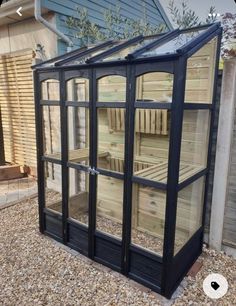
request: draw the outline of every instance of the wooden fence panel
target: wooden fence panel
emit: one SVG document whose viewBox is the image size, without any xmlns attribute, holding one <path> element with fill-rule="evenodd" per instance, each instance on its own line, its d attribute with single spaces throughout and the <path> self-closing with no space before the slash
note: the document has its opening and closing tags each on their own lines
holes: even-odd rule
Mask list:
<svg viewBox="0 0 236 306">
<path fill-rule="evenodd" d="M 7 162 L 16 163 L 20 165 L 25 165 L 35 169 L 36 165 L 36 151 L 35 128 L 34 98 L 33 83 L 33 79 L 31 67 L 34 56 L 34 52 L 30 49 L 18 52 L 6 54 L 0 56 L 0 101 L 2 116 L 2 123 L 4 143 L 5 153 L 5 158 Z"/>
</svg>

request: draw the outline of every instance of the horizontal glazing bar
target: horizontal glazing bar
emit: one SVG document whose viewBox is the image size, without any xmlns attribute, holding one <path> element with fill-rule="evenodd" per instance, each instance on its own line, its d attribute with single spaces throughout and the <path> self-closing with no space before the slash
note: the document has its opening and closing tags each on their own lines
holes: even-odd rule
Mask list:
<svg viewBox="0 0 236 306">
<path fill-rule="evenodd" d="M 95 169 L 99 172 L 99 174 L 106 176 L 112 177 L 117 179 L 124 180 L 124 176 L 123 174 L 111 171 L 108 171 L 104 169 L 99 168 Z"/>
<path fill-rule="evenodd" d="M 89 170 L 89 168 L 90 167 L 86 166 L 76 163 L 71 162 L 67 162 L 67 167 L 73 168 L 79 170 L 86 171 L 84 172 L 89 172 L 88 168 Z"/>
<path fill-rule="evenodd" d="M 48 105 L 51 106 L 49 105 L 54 106 L 60 106 L 60 101 L 58 100 L 40 100 L 40 105 Z"/>
<path fill-rule="evenodd" d="M 46 156 L 42 156 L 42 161 L 45 161 L 61 165 L 62 164 L 61 160 L 55 158 L 49 157 L 45 155 Z"/>
<path fill-rule="evenodd" d="M 198 103 L 184 103 L 184 108 L 185 110 L 198 109 L 210 109 L 211 111 L 212 107 L 212 104 L 206 103 L 200 103 L 196 102 Z"/>
<path fill-rule="evenodd" d="M 167 102 L 161 103 L 163 102 L 154 101 L 152 102 L 135 102 L 134 106 L 135 108 L 152 109 L 171 109 L 172 105 L 172 103 Z"/>
<path fill-rule="evenodd" d="M 97 108 L 125 108 L 126 106 L 125 102 L 97 102 L 96 105 Z"/>
<path fill-rule="evenodd" d="M 85 101 L 78 101 L 80 102 L 76 101 L 66 101 L 65 104 L 67 106 L 84 107 L 88 108 L 90 103 L 91 102 Z"/>
<path fill-rule="evenodd" d="M 158 62 L 162 62 L 173 61 L 179 58 L 181 56 L 178 53 L 174 52 L 173 53 L 167 54 L 162 54 L 154 56 L 146 57 L 142 57 L 142 55 L 141 54 L 139 58 L 136 58 L 131 62 L 143 64 L 144 63 L 150 63 L 154 62 L 154 63 Z"/>
<path fill-rule="evenodd" d="M 161 183 L 150 180 L 135 176 L 132 177 L 132 182 L 135 183 L 141 184 L 146 186 L 151 187 L 162 190 L 166 190 L 167 188 L 167 184 L 163 183 Z"/>
</svg>

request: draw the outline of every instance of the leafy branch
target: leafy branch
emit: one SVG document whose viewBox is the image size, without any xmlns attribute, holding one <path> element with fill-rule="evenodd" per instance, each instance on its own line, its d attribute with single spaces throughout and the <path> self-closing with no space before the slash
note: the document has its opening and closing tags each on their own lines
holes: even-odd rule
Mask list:
<svg viewBox="0 0 236 306">
<path fill-rule="evenodd" d="M 106 26 L 102 27 L 90 21 L 88 14 L 88 10 L 83 7 L 77 7 L 76 12 L 77 17 L 68 17 L 66 21 L 66 25 L 70 28 L 73 33 L 74 37 L 80 40 L 80 46 L 86 46 L 92 43 L 104 40 L 113 39 L 119 40 L 132 38 L 138 35 L 150 35 L 160 33 L 166 31 L 167 29 L 165 24 L 155 25 L 151 25 L 148 21 L 145 4 L 144 2 L 143 14 L 143 18 L 137 20 L 123 16 L 121 15 L 119 6 L 116 6 L 115 10 L 109 9 L 105 10 L 103 14 L 103 20 L 105 25 Z"/>
<path fill-rule="evenodd" d="M 236 57 L 236 14 L 229 13 L 225 13 L 222 18 L 223 33 L 222 46 L 222 56 L 224 59 Z"/>
<path fill-rule="evenodd" d="M 198 26 L 202 24 L 200 20 L 199 16 L 197 16 L 195 12 L 189 7 L 188 3 L 189 2 L 185 0 L 181 2 L 180 9 L 177 4 L 176 6 L 175 0 L 171 0 L 169 3 L 168 7 L 171 17 L 172 20 L 177 27 L 182 29 L 187 28 Z M 215 7 L 211 6 L 209 10 L 209 12 L 206 18 L 204 23 L 208 24 L 216 21 L 216 11 Z"/>
</svg>

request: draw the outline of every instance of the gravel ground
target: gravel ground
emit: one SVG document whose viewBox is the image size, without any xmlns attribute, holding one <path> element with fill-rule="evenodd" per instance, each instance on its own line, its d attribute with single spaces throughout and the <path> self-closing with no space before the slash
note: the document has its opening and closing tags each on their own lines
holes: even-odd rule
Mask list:
<svg viewBox="0 0 236 306">
<path fill-rule="evenodd" d="M 101 306 L 130 305 L 225 305 L 231 306 L 236 305 L 236 290 L 235 286 L 236 276 L 236 261 L 221 253 L 217 253 L 211 250 L 206 250 L 200 258 L 205 261 L 203 267 L 195 278 L 186 277 L 183 283 L 174 295 L 173 299 L 169 301 L 115 272 L 89 260 L 73 251 L 69 252 L 61 245 L 38 233 L 37 206 L 37 199 L 30 199 L 10 207 L 0 210 L 0 282 L 1 286 L 0 295 L 0 305 L 16 306 L 21 305 L 64 305 L 97 305 Z M 206 297 L 202 289 L 202 281 L 210 272 L 220 273 L 227 277 L 229 284 L 229 290 L 226 296 L 216 302 Z"/>
<path fill-rule="evenodd" d="M 35 178 L 31 177 L 24 177 L 26 178 L 15 179 L 3 181 L 0 181 L 0 206 L 17 201 L 19 201 L 37 192 L 37 182 Z"/>
</svg>

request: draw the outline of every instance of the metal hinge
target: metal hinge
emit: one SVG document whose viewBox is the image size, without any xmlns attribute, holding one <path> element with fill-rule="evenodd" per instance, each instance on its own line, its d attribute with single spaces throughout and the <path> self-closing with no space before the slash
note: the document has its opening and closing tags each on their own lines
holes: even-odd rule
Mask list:
<svg viewBox="0 0 236 306">
<path fill-rule="evenodd" d="M 93 168 L 89 167 L 88 170 L 88 172 L 92 175 L 98 175 L 99 174 L 99 170 L 98 172 L 93 166 Z"/>
</svg>

